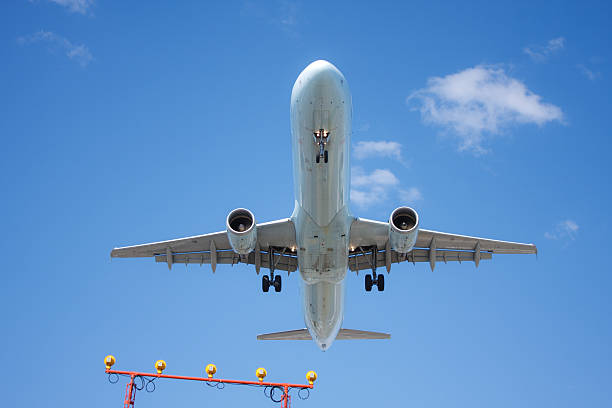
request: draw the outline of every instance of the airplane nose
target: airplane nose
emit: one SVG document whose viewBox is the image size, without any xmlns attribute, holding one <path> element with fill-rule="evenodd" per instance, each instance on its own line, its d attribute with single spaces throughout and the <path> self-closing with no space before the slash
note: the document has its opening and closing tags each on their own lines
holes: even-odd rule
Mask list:
<svg viewBox="0 0 612 408">
<path fill-rule="evenodd" d="M 317 60 L 307 66 L 303 73 L 304 73 L 308 80 L 309 85 L 318 89 L 341 89 L 345 81 L 344 77 L 340 71 L 335 66 L 329 62 L 324 60 Z"/>
</svg>

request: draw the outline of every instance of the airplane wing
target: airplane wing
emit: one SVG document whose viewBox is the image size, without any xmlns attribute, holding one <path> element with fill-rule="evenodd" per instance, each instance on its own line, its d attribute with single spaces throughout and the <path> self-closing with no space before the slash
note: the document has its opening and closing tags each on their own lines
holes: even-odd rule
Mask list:
<svg viewBox="0 0 612 408">
<path fill-rule="evenodd" d="M 533 244 L 528 244 L 487 239 L 483 238 L 419 229 L 416 243 L 412 251 L 406 254 L 397 253 L 389 248 L 389 223 L 357 218 L 352 224 L 350 234 L 349 268 L 354 271 L 372 268 L 373 260 L 376 259 L 376 267 L 385 266 L 389 272 L 391 264 L 405 261 L 412 262 L 429 262 L 432 270 L 434 269 L 436 262 L 461 261 L 474 261 L 477 267 L 481 259 L 492 259 L 492 254 L 537 254 L 537 247 Z"/>
<path fill-rule="evenodd" d="M 169 269 L 174 264 L 211 264 L 213 272 L 218 264 L 232 264 L 243 263 L 255 265 L 258 274 L 261 267 L 292 272 L 297 269 L 296 238 L 294 223 L 289 219 L 282 219 L 275 221 L 257 224 L 257 243 L 254 251 L 246 255 L 238 255 L 232 249 L 226 231 L 222 231 L 208 234 L 132 246 L 116 248 L 111 251 L 111 257 L 127 258 L 138 257 L 153 257 L 155 261 L 167 263 Z"/>
</svg>

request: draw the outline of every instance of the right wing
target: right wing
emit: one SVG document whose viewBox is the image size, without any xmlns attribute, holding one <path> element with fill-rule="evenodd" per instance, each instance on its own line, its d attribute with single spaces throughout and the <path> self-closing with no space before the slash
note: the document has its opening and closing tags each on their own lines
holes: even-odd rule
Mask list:
<svg viewBox="0 0 612 408">
<path fill-rule="evenodd" d="M 211 264 L 214 272 L 217 264 L 228 264 L 245 263 L 255 265 L 258 273 L 261 267 L 293 272 L 297 269 L 296 240 L 295 228 L 293 223 L 289 218 L 275 221 L 257 224 L 257 244 L 255 250 L 247 255 L 238 255 L 232 249 L 226 231 L 224 231 L 177 239 L 117 248 L 111 250 L 111 257 L 127 258 L 138 257 L 154 257 L 155 261 L 167 263 L 169 268 L 176 263 L 191 264 Z"/>
<path fill-rule="evenodd" d="M 474 261 L 477 267 L 481 259 L 492 259 L 492 254 L 537 254 L 537 247 L 533 244 L 528 244 L 504 241 L 419 229 L 415 246 L 408 254 L 400 254 L 390 249 L 388 245 L 389 237 L 389 223 L 357 218 L 352 224 L 350 232 L 350 239 L 349 266 L 352 271 L 371 269 L 376 258 L 376 267 L 385 266 L 390 270 L 390 264 L 406 261 L 413 262 L 429 262 L 433 271 L 436 262 L 461 261 Z M 376 249 L 376 256 L 372 255 Z"/>
</svg>

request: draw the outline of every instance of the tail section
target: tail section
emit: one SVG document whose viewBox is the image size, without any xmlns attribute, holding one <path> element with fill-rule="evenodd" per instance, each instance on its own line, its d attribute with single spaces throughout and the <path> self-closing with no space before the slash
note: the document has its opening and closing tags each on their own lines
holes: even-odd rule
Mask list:
<svg viewBox="0 0 612 408">
<path fill-rule="evenodd" d="M 390 339 L 391 335 L 387 333 L 347 329 L 341 329 L 337 335 L 336 340 L 347 340 L 370 339 Z M 299 329 L 297 330 L 285 331 L 258 335 L 256 340 L 311 340 L 312 338 L 307 329 Z"/>
</svg>

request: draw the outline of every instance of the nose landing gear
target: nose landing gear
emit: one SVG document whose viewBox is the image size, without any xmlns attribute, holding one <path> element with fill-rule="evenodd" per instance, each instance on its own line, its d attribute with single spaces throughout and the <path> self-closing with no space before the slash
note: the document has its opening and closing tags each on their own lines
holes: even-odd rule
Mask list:
<svg viewBox="0 0 612 408">
<path fill-rule="evenodd" d="M 314 140 L 315 144 L 319 146 L 319 152 L 316 158 L 316 163 L 318 163 L 322 160 L 326 163 L 328 163 L 328 152 L 325 148 L 327 144 L 330 132 L 326 132 L 324 129 L 320 129 L 317 131 L 313 132 Z"/>
</svg>

